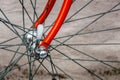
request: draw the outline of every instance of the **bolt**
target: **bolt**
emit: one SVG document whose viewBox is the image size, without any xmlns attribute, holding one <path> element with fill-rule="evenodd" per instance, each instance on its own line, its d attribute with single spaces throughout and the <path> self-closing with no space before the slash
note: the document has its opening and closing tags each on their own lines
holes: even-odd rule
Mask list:
<svg viewBox="0 0 120 80">
<path fill-rule="evenodd" d="M 35 52 L 37 55 L 36 56 L 38 60 L 38 57 L 42 59 L 46 58 L 47 56 L 48 55 L 46 50 L 44 46 L 41 46 L 38 48 L 39 47 L 35 48 Z"/>
</svg>

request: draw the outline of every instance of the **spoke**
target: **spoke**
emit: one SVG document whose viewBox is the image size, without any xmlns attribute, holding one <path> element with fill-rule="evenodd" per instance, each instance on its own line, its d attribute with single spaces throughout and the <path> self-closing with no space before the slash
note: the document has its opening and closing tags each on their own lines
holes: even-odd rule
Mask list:
<svg viewBox="0 0 120 80">
<path fill-rule="evenodd" d="M 78 44 L 64 44 L 59 46 L 63 46 L 65 45 L 74 46 L 92 46 L 99 45 L 108 46 L 106 45 L 111 46 L 119 46 L 120 44 L 120 43 L 80 43 L 82 44 L 76 43 Z M 55 45 L 51 45 L 53 46 L 57 46 L 57 44 Z"/>
<path fill-rule="evenodd" d="M 40 60 L 37 61 L 44 67 L 44 68 L 50 75 L 51 73 L 43 63 L 42 64 Z"/>
<path fill-rule="evenodd" d="M 70 58 L 76 61 L 89 62 L 101 62 L 114 63 L 120 63 L 120 61 L 110 60 L 101 60 L 99 59 L 98 61 L 90 59 L 82 59 L 74 58 Z M 52 57 L 52 59 L 61 60 L 65 61 L 63 60 L 70 60 L 66 58 L 58 58 Z"/>
<path fill-rule="evenodd" d="M 14 64 L 12 62 L 15 57 L 17 53 L 20 48 L 20 45 L 15 52 L 15 53 L 11 59 L 8 65 L 5 69 L 4 71 L 0 71 L 2 72 L 2 76 L 4 76 L 11 70 L 11 66 Z M 10 68 L 10 69 L 9 70 L 9 68 Z"/>
<path fill-rule="evenodd" d="M 52 71 L 52 78 L 55 78 L 55 72 L 57 72 L 55 67 L 54 67 L 52 59 L 50 55 L 48 57 L 50 58 L 50 62 Z"/>
<path fill-rule="evenodd" d="M 17 36 L 18 37 L 14 37 L 9 39 L 2 42 L 0 42 L 0 46 L 1 45 L 8 42 L 13 40 L 19 37 Z"/>
<path fill-rule="evenodd" d="M 32 63 L 36 61 L 34 60 L 30 61 L 32 62 L 28 62 L 21 65 L 19 65 L 19 67 L 23 67 L 29 64 L 30 63 Z M 12 70 L 19 69 L 15 67 L 14 67 Z"/>
<path fill-rule="evenodd" d="M 97 30 L 88 32 L 84 32 L 82 33 L 69 35 L 60 37 L 56 37 L 55 39 L 66 38 L 72 36 L 76 36 L 88 34 L 97 33 L 109 31 L 118 30 L 120 29 L 120 27 L 115 27 L 117 28 L 112 28 L 100 30 Z"/>
<path fill-rule="evenodd" d="M 93 75 L 100 80 L 103 80 L 101 76 L 102 75 L 99 75 L 80 63 L 81 61 L 84 62 L 96 62 L 101 63 L 114 69 L 118 69 L 112 65 L 109 64 L 113 63 L 120 63 L 120 61 L 111 60 L 107 60 L 97 59 L 96 57 L 92 56 L 89 54 L 78 49 L 77 49 L 73 47 L 82 46 L 107 46 L 107 47 L 111 46 L 115 46 L 119 47 L 120 43 L 119 42 L 99 43 L 94 42 L 92 43 L 72 43 L 64 43 L 77 36 L 89 34 L 98 33 L 109 31 L 118 30 L 120 29 L 120 27 L 105 29 L 91 31 L 87 32 L 82 32 L 84 31 L 104 16 L 109 13 L 116 12 L 114 11 L 119 11 L 120 9 L 115 9 L 120 3 L 119 3 L 107 11 L 105 12 L 98 13 L 96 14 L 83 17 L 74 19 L 75 16 L 93 2 L 95 0 L 87 0 L 89 1 L 85 4 L 69 17 L 66 20 L 63 24 L 76 21 L 90 18 L 95 17 L 97 17 L 96 18 L 81 29 L 77 32 L 74 34 L 57 37 L 53 40 L 56 42 L 58 42 L 58 45 L 57 43 L 50 46 L 51 47 L 51 51 L 54 50 L 63 55 L 64 58 L 57 58 L 49 56 L 50 59 L 47 58 L 46 60 L 52 65 L 49 66 L 51 66 L 52 72 L 50 72 L 51 70 L 48 69 L 47 66 L 45 66 L 43 62 L 45 60 L 43 59 L 37 60 L 39 63 L 40 64 L 36 67 L 38 68 L 33 69 L 34 65 L 33 65 L 36 60 L 34 57 L 27 53 L 29 51 L 21 52 L 20 51 L 20 47 L 25 46 L 27 50 L 30 50 L 27 45 L 20 43 L 18 43 L 14 44 L 10 43 L 11 41 L 17 39 L 17 38 L 23 40 L 22 37 L 24 35 L 22 35 L 17 31 L 18 29 L 25 32 L 31 30 L 25 27 L 26 26 L 25 15 L 27 15 L 27 16 L 32 23 L 33 25 L 38 16 L 36 10 L 37 6 L 37 0 L 30 0 L 30 5 L 32 6 L 33 10 L 33 17 L 30 16 L 30 14 L 27 9 L 25 4 L 24 0 L 19 0 L 20 5 L 21 3 L 22 9 L 22 15 L 23 25 L 21 26 L 14 24 L 11 22 L 1 9 L 0 10 L 0 11 L 3 15 L 5 18 L 6 19 L 0 18 L 0 22 L 1 22 L 9 29 L 18 36 L 5 40 L 1 42 L 0 43 L 0 49 L 2 49 L 6 51 L 7 53 L 7 50 L 10 54 L 12 53 L 14 54 L 10 60 L 9 64 L 8 65 L 0 74 L 2 73 L 2 75 L 0 75 L 0 79 L 2 80 L 4 76 L 5 76 L 11 71 L 12 71 L 19 68 L 15 66 L 20 60 L 23 56 L 27 56 L 29 61 L 19 66 L 20 68 L 25 66 L 28 65 L 29 67 L 29 80 L 33 80 L 38 71 L 41 67 L 41 66 L 49 73 L 52 78 L 55 78 L 57 75 L 59 78 L 59 80 L 60 80 L 59 72 L 57 71 L 60 71 L 71 80 L 74 80 L 72 76 L 70 76 L 67 72 L 63 70 L 59 67 L 52 61 L 57 60 L 61 60 L 65 61 L 65 60 L 74 62 L 72 63 L 76 65 L 77 65 L 82 68 L 89 72 L 92 76 Z M 57 49 L 58 46 L 62 46 L 67 47 L 68 50 L 71 49 L 75 51 L 79 54 L 85 55 L 85 56 L 89 57 L 88 59 L 84 59 L 72 58 L 65 53 Z M 53 23 L 49 26 L 45 26 L 46 30 L 45 33 L 50 29 L 53 24 Z M 63 41 L 59 41 L 59 39 L 63 39 L 61 38 L 67 38 Z M 16 58 L 16 56 L 17 54 L 19 54 L 21 55 Z M 17 47 L 15 50 L 12 48 Z M 73 0 L 74 2 L 77 0 Z M 8 43 L 9 41 L 9 44 L 6 43 Z M 11 48 L 13 49 L 8 49 Z M 43 34 L 45 35 L 47 34 Z"/>
<path fill-rule="evenodd" d="M 73 80 L 75 80 L 63 70 L 57 66 L 58 65 L 52 64 L 65 75 L 70 79 Z"/>
<path fill-rule="evenodd" d="M 17 63 L 14 64 L 15 61 L 18 59 L 14 60 L 15 57 L 18 51 L 20 49 L 20 46 L 17 49 L 13 56 L 11 59 L 7 67 L 4 69 L 8 71 L 7 74 L 12 68 Z M 6 74 L 6 73 L 5 73 L 6 71 L 4 73 Z M 14 61 L 13 60 L 14 60 Z"/>
<path fill-rule="evenodd" d="M 30 76 L 33 78 L 31 78 L 32 80 L 37 73 L 40 68 L 43 64 L 44 59 L 41 61 L 38 60 L 38 61 L 40 64 L 39 65 L 35 71 L 33 75 L 34 76 Z"/>
<path fill-rule="evenodd" d="M 113 12 L 120 11 L 120 9 L 115 9 L 113 10 L 104 12 L 92 15 L 84 17 L 71 20 L 67 20 L 62 24 L 73 22 L 86 19 L 89 18 L 90 18 L 98 16 L 105 14 L 112 13 Z M 45 27 L 45 28 L 49 27 L 53 25 L 53 23 L 50 25 Z"/>
<path fill-rule="evenodd" d="M 32 80 L 32 63 L 29 63 L 29 80 Z M 28 62 L 31 62 L 31 56 L 27 56 L 28 60 Z M 29 54 L 28 52 L 27 54 Z"/>
<path fill-rule="evenodd" d="M 63 44 L 65 45 L 63 46 L 65 46 L 76 51 L 80 54 L 82 54 L 93 59 L 97 61 L 101 61 L 100 60 L 90 55 L 89 55 L 86 53 L 74 48 L 75 47 L 72 47 L 68 45 Z M 104 62 L 100 62 L 100 63 L 105 64 L 105 65 L 110 67 L 114 69 L 118 69 L 117 68 Z M 56 41 L 59 42 L 61 45 L 61 42 L 60 41 Z M 55 49 L 55 48 L 54 47 L 54 49 Z"/>
<path fill-rule="evenodd" d="M 75 80 L 63 70 L 55 64 L 53 63 L 51 64 L 55 67 L 65 75 L 71 79 L 71 80 Z M 50 60 L 47 59 L 47 61 L 51 63 Z M 58 72 L 57 73 L 59 76 Z M 53 59 L 53 58 L 52 57 L 52 59 Z M 56 71 L 57 71 L 57 70 L 56 69 Z"/>
<path fill-rule="evenodd" d="M 9 26 L 5 23 L 3 21 L 3 24 L 15 34 L 20 38 L 21 38 L 18 34 L 18 32 L 17 34 L 15 30 L 14 32 L 14 30 L 9 27 L 11 26 Z"/>
<path fill-rule="evenodd" d="M 12 52 L 11 54 L 14 53 L 15 53 L 15 51 L 10 49 L 3 48 L 3 50 L 5 50 L 9 52 Z M 31 56 L 26 54 L 25 54 L 21 52 L 16 52 L 19 54 L 20 54 L 27 56 Z M 11 53 L 7 53 L 9 54 Z"/>
<path fill-rule="evenodd" d="M 38 16 L 36 10 L 37 4 L 37 0 L 34 0 L 34 13 L 33 20 L 34 22 L 36 17 L 38 20 Z"/>
<path fill-rule="evenodd" d="M 12 24 L 11 26 L 13 28 L 9 28 L 11 27 L 7 25 L 8 24 L 4 23 L 12 32 L 19 36 L 20 40 L 21 38 L 21 37 L 18 32 L 13 26 Z M 4 12 L 0 9 L 1 12 L 8 22 L 11 23 L 10 21 Z"/>
<path fill-rule="evenodd" d="M 25 31 L 25 17 L 24 13 L 25 15 L 24 7 L 22 6 L 22 13 L 23 25 L 24 33 Z M 22 0 L 22 4 L 23 6 L 24 4 L 24 0 Z"/>
<path fill-rule="evenodd" d="M 34 0 L 34 1 L 34 5 L 32 0 L 31 0 L 30 0 L 32 7 L 34 11 L 33 18 L 33 22 L 35 22 L 35 17 L 39 18 L 38 17 L 36 10 L 36 0 Z"/>
<path fill-rule="evenodd" d="M 27 56 L 28 60 L 29 70 L 29 80 L 33 80 L 33 78 L 37 72 L 41 65 L 42 64 L 39 65 L 34 74 L 33 75 L 34 68 L 32 68 L 36 65 L 34 65 L 35 59 L 33 58 L 34 59 L 33 61 L 31 56 Z M 30 55 L 28 54 L 33 54 L 28 52 L 27 54 Z M 33 62 L 33 63 L 30 62 L 34 61 Z M 28 48 L 27 50 L 29 50 Z M 42 60 L 42 62 L 43 62 L 43 61 Z"/>
<path fill-rule="evenodd" d="M 83 31 L 94 23 L 100 19 L 108 13 L 105 13 L 101 15 L 94 20 L 86 26 L 78 31 L 76 34 L 78 34 Z M 120 6 L 120 1 L 118 4 L 113 7 L 109 10 L 107 12 L 111 11 L 112 10 L 118 6 L 119 4 Z M 66 40 L 67 41 L 70 39 Z M 72 35 L 72 37 L 73 37 L 73 36 Z M 71 38 L 71 37 L 70 36 L 70 38 Z"/>
<path fill-rule="evenodd" d="M 22 42 L 21 44 L 10 44 L 4 45 L 0 45 L 0 49 L 13 47 L 22 46 L 23 46 Z M 4 47 L 3 48 L 3 46 L 4 46 Z"/>
<path fill-rule="evenodd" d="M 18 63 L 23 56 L 24 58 L 24 53 L 25 55 L 27 51 L 26 51 L 21 55 L 17 58 L 17 59 L 13 61 L 10 65 L 13 65 Z M 10 69 L 13 70 L 14 66 Z M 18 54 L 18 51 L 17 52 Z"/>
<path fill-rule="evenodd" d="M 13 64 L 13 61 L 16 55 L 20 49 L 21 46 L 17 46 L 19 47 L 16 49 L 16 51 L 11 59 L 9 63 L 9 65 Z"/>
<path fill-rule="evenodd" d="M 71 20 L 70 20 L 64 23 L 66 23 L 73 22 L 86 19 L 89 18 L 95 17 L 103 14 L 106 14 L 118 11 L 120 11 L 120 9 L 117 9 L 109 11 L 96 14 L 85 17 L 75 19 Z"/>
<path fill-rule="evenodd" d="M 69 20 L 75 16 L 75 15 L 81 11 L 90 4 L 93 0 L 90 0 L 90 1 L 77 11 L 67 19 L 65 21 L 63 24 L 69 22 Z M 48 27 L 52 26 L 54 23 L 54 22 L 50 25 L 45 27 L 45 28 Z M 49 28 L 44 32 L 46 32 L 51 28 Z M 72 1 L 75 2 L 77 0 Z"/>
<path fill-rule="evenodd" d="M 25 51 L 24 54 L 23 54 L 17 58 L 17 59 L 13 61 L 13 57 L 11 60 L 9 64 L 5 69 L 6 70 L 2 71 L 2 76 L 1 74 L 0 78 L 2 78 L 8 74 L 14 67 L 24 55 L 26 53 Z M 18 50 L 21 48 L 19 46 L 18 48 L 15 52 L 14 56 L 13 56 L 14 58 L 17 52 L 18 54 Z M 12 61 L 12 62 L 11 63 L 11 61 Z"/>
<path fill-rule="evenodd" d="M 9 24 L 18 29 L 22 31 L 24 31 L 23 27 L 20 26 L 9 22 L 4 19 L 0 18 L 0 20 L 1 22 Z M 31 29 L 25 28 L 26 30 L 30 30 Z"/>
<path fill-rule="evenodd" d="M 66 23 L 77 14 L 81 11 L 91 3 L 94 1 L 92 0 L 91 0 L 87 3 L 81 8 L 77 11 L 64 22 Z"/>
<path fill-rule="evenodd" d="M 73 62 L 75 63 L 87 71 L 91 74 L 93 75 L 100 80 L 104 80 L 102 78 L 87 68 L 79 63 L 68 56 L 57 49 L 55 47 L 54 50 L 58 52 L 64 56 L 69 59 Z M 52 48 L 53 48 L 53 47 L 52 46 Z"/>
<path fill-rule="evenodd" d="M 32 63 L 36 60 L 33 60 L 33 61 L 25 63 L 26 64 L 20 65 L 19 64 L 19 68 L 21 68 L 29 64 L 30 63 Z M 18 69 L 18 65 L 16 68 L 15 66 L 9 70 L 12 71 Z M 2 78 L 4 77 L 1 77 L 2 75 L 0 75 L 0 80 Z M 2 72 L 4 71 L 0 72 L 1 74 L 4 74 Z"/>
<path fill-rule="evenodd" d="M 3 49 L 12 47 L 19 46 L 19 45 L 24 46 L 24 44 L 22 43 L 16 44 L 4 44 L 9 42 L 10 43 L 10 41 L 14 40 L 18 38 L 18 36 L 16 37 L 14 37 L 6 40 L 2 42 L 0 42 L 0 49 Z M 19 35 L 22 36 L 24 35 Z M 3 46 L 4 46 L 4 47 L 3 48 Z"/>
<path fill-rule="evenodd" d="M 87 28 L 89 27 L 94 23 L 107 14 L 108 13 L 105 13 L 101 15 L 91 22 L 86 26 L 78 31 L 78 32 L 75 33 L 76 35 L 79 34 Z M 69 40 L 75 36 L 73 35 L 71 36 L 70 36 L 65 40 L 61 43 L 54 48 L 56 48 L 61 45 L 68 41 Z M 120 3 L 120 2 L 117 4 L 109 10 L 107 11 L 110 11 L 117 7 Z"/>
<path fill-rule="evenodd" d="M 76 0 L 73 0 L 74 3 Z"/>
<path fill-rule="evenodd" d="M 86 26 L 77 32 L 77 34 L 78 34 L 83 31 L 87 28 L 94 23 L 107 14 L 108 13 L 105 13 L 101 15 L 94 20 Z M 118 4 L 113 7 L 109 10 L 108 11 L 108 12 L 112 10 L 118 6 L 119 4 L 120 6 L 120 1 Z"/>
<path fill-rule="evenodd" d="M 25 7 L 26 6 L 22 5 L 22 1 L 20 0 L 19 1 L 20 3 L 27 15 L 31 22 L 34 24 L 34 22 L 33 22 L 31 17 L 30 17 L 29 13 Z"/>
</svg>

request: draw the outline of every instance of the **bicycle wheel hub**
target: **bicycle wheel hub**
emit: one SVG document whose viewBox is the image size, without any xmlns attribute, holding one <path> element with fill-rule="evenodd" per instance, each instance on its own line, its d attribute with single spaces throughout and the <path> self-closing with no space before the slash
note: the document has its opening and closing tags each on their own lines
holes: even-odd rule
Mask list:
<svg viewBox="0 0 120 80">
<path fill-rule="evenodd" d="M 25 33 L 24 38 L 23 38 L 25 43 L 27 46 L 25 47 L 28 47 L 28 52 L 30 56 L 35 56 L 36 59 L 42 59 L 47 57 L 47 52 L 44 46 L 42 46 L 38 47 L 39 44 L 41 40 L 43 31 L 43 26 L 41 25 L 39 25 L 37 29 L 38 30 L 32 30 Z"/>
<path fill-rule="evenodd" d="M 24 40 L 26 43 L 30 43 L 36 41 L 37 31 L 33 30 L 26 32 L 24 36 Z"/>
</svg>

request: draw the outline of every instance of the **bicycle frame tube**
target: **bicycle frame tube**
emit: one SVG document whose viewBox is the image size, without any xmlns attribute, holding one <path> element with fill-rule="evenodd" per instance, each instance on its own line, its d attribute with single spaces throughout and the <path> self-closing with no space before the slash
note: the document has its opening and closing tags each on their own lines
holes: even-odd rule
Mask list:
<svg viewBox="0 0 120 80">
<path fill-rule="evenodd" d="M 70 8 L 73 1 L 74 0 L 64 0 L 62 6 L 62 7 L 56 20 L 51 29 L 45 38 L 39 45 L 40 46 L 45 46 L 46 48 L 47 50 L 48 48 L 48 47 L 53 39 L 54 39 L 55 35 L 57 34 L 63 23 L 68 13 Z M 49 4 L 49 2 L 50 1 L 51 1 L 51 6 L 46 7 L 49 9 L 47 10 L 49 10 L 47 14 L 46 13 L 47 16 L 46 15 L 45 17 L 43 13 L 40 17 L 36 22 L 37 25 L 35 26 L 37 27 L 38 24 L 37 23 L 39 23 L 39 24 L 44 22 L 44 21 L 46 18 L 47 17 L 51 10 L 56 0 L 51 0 L 48 1 Z M 38 20 L 40 19 L 42 19 L 43 17 L 43 20 Z M 44 13 L 44 11 L 42 12 Z M 39 22 L 40 21 L 42 22 Z"/>
<path fill-rule="evenodd" d="M 43 12 L 39 18 L 38 18 L 33 27 L 36 28 L 39 26 L 37 25 L 44 23 L 45 20 L 51 11 L 56 1 L 57 0 L 48 0 L 48 1 L 45 7 Z"/>
</svg>

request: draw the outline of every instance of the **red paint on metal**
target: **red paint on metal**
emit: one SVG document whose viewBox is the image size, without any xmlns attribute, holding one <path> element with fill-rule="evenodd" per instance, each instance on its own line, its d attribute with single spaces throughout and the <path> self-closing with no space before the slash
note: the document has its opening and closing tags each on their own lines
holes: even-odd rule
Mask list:
<svg viewBox="0 0 120 80">
<path fill-rule="evenodd" d="M 33 26 L 35 28 L 37 28 L 38 25 L 44 23 L 45 19 L 47 18 L 53 7 L 56 1 L 57 0 L 48 0 L 48 1 L 45 7 L 43 12 L 39 18 L 37 20 Z"/>
<path fill-rule="evenodd" d="M 58 16 L 53 26 L 50 31 L 42 42 L 39 46 L 45 46 L 47 49 L 48 47 L 53 39 L 54 39 L 55 36 L 61 27 L 67 15 L 73 1 L 74 0 L 64 0 L 62 7 Z"/>
</svg>

